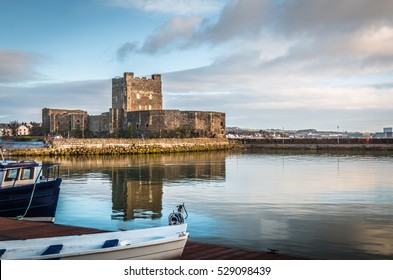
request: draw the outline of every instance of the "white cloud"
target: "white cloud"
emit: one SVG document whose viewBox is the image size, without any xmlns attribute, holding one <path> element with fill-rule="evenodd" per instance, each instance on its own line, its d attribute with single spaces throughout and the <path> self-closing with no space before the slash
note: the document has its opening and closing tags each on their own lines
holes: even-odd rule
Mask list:
<svg viewBox="0 0 393 280">
<path fill-rule="evenodd" d="M 380 26 L 376 27 L 372 27 L 362 31 L 355 35 L 349 43 L 350 49 L 360 54 L 367 55 L 393 55 L 393 26 Z"/>
<path fill-rule="evenodd" d="M 190 15 L 210 13 L 215 12 L 222 8 L 225 1 L 215 0 L 195 0 L 191 1 L 183 0 L 162 0 L 158 1 L 154 0 L 106 0 L 112 5 L 121 7 L 126 8 L 134 8 L 142 10 L 149 12 L 155 12 L 172 14 L 181 15 Z"/>
<path fill-rule="evenodd" d="M 41 78 L 44 76 L 36 70 L 37 66 L 44 62 L 45 60 L 44 56 L 39 54 L 34 53 L 25 51 L 10 50 L 0 49 L 0 83 L 8 84 L 11 83 L 16 83 L 29 81 Z"/>
<path fill-rule="evenodd" d="M 7 122 L 11 121 L 17 117 L 19 122 L 37 121 L 41 122 L 41 110 L 46 107 L 50 108 L 69 109 L 80 109 L 85 110 L 90 114 L 100 114 L 109 110 L 111 103 L 111 81 L 109 80 L 101 80 L 79 81 L 59 83 L 44 83 L 32 85 L 27 87 L 9 86 L 0 86 L 0 104 L 7 104 L 7 106 L 1 106 L 1 113 L 0 122 Z"/>
<path fill-rule="evenodd" d="M 178 17 L 174 17 L 165 23 L 159 28 L 150 36 L 146 40 L 140 51 L 150 53 L 155 53 L 160 50 L 162 51 L 167 49 L 169 46 L 181 48 L 185 47 L 190 44 L 199 24 L 203 19 L 197 16 L 187 17 L 189 18 Z"/>
</svg>

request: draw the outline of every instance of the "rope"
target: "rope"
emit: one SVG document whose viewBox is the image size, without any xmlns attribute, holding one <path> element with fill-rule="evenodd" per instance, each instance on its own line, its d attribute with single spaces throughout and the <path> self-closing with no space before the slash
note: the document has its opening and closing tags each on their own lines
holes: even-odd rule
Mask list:
<svg viewBox="0 0 393 280">
<path fill-rule="evenodd" d="M 26 215 L 30 208 L 35 191 L 37 183 L 38 180 L 42 171 L 43 167 L 41 164 L 41 168 L 36 178 L 31 195 L 28 206 L 27 207 L 24 214 L 22 215 L 17 216 L 16 219 L 17 220 L 22 220 Z"/>
</svg>

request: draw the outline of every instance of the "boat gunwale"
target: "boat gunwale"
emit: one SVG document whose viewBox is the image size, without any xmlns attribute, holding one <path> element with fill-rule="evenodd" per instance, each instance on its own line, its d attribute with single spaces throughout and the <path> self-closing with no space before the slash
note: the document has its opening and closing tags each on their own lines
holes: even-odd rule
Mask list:
<svg viewBox="0 0 393 280">
<path fill-rule="evenodd" d="M 0 241 L 0 249 L 5 249 L 12 253 L 21 250 L 31 243 L 36 246 L 31 247 L 30 251 L 37 252 L 36 255 L 32 254 L 24 258 L 19 257 L 13 258 L 10 256 L 7 258 L 1 258 L 7 256 L 7 251 L 0 259 L 23 259 L 27 260 L 54 259 L 97 254 L 109 252 L 115 252 L 129 249 L 129 250 L 163 244 L 173 243 L 183 241 L 187 241 L 189 234 L 187 231 L 187 224 L 183 224 L 181 225 L 156 227 L 144 229 L 139 229 L 135 230 L 107 232 L 65 236 L 41 238 L 25 239 Z M 142 234 L 146 232 L 150 232 L 151 237 L 158 237 L 153 234 L 161 229 L 168 231 L 169 236 L 164 235 L 159 238 L 144 240 L 146 241 L 132 243 L 132 238 L 129 240 L 121 240 L 124 241 L 129 241 L 131 244 L 119 245 L 114 247 L 104 248 L 87 248 L 87 250 L 78 252 L 78 250 L 48 255 L 38 255 L 39 250 L 44 251 L 49 246 L 58 244 L 62 241 L 72 241 L 77 239 L 73 246 L 72 243 L 68 249 L 73 247 L 78 248 L 84 248 L 80 245 L 83 239 L 92 240 L 97 236 L 101 237 L 99 241 L 91 245 L 103 244 L 103 240 L 110 238 L 117 237 L 116 234 L 123 233 L 124 237 L 127 237 L 127 233 L 132 236 L 133 233 Z M 46 244 L 40 246 L 41 241 L 46 241 Z M 178 230 L 170 230 L 178 227 Z M 16 247 L 12 245 L 18 245 Z"/>
</svg>

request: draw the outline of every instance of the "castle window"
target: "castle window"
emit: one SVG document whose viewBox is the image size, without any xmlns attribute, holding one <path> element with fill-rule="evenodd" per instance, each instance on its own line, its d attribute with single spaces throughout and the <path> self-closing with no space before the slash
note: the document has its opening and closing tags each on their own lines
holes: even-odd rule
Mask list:
<svg viewBox="0 0 393 280">
<path fill-rule="evenodd" d="M 149 110 L 153 109 L 152 108 L 151 104 L 150 106 L 149 104 Z"/>
<path fill-rule="evenodd" d="M 139 128 L 139 123 L 138 124 L 137 122 L 136 127 Z"/>
<path fill-rule="evenodd" d="M 142 106 L 140 104 L 139 107 L 140 111 L 142 108 Z"/>
<path fill-rule="evenodd" d="M 146 127 L 149 127 L 149 123 L 146 123 Z"/>
<path fill-rule="evenodd" d="M 149 97 L 149 99 L 152 99 L 152 94 L 150 94 Z"/>
<path fill-rule="evenodd" d="M 140 94 L 138 92 L 136 97 L 138 98 L 136 99 L 140 99 Z"/>
</svg>

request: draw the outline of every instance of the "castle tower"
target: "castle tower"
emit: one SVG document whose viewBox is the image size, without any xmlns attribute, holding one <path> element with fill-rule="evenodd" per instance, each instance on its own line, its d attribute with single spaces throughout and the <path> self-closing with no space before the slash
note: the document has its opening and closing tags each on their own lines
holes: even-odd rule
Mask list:
<svg viewBox="0 0 393 280">
<path fill-rule="evenodd" d="M 140 77 L 134 77 L 134 73 L 126 72 L 123 77 L 115 78 L 112 79 L 112 108 L 110 109 L 111 125 L 111 132 L 126 127 L 127 112 L 149 110 L 162 110 L 163 106 L 162 87 L 161 75 L 157 74 L 152 75 L 151 78 Z"/>
</svg>

